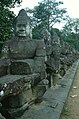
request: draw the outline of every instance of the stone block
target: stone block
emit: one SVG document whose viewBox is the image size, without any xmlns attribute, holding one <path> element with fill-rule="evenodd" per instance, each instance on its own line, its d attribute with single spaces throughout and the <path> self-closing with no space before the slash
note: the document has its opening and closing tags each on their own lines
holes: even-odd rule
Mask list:
<svg viewBox="0 0 79 119">
<path fill-rule="evenodd" d="M 46 48 L 43 40 L 36 40 L 37 48 L 36 53 L 36 57 L 45 56 L 46 54 Z"/>
<path fill-rule="evenodd" d="M 20 94 L 13 96 L 8 97 L 8 101 L 9 105 L 7 105 L 11 108 L 18 108 L 24 105 L 24 104 L 29 102 L 29 104 L 32 99 L 32 95 L 33 97 L 32 93 L 32 89 L 26 89 L 24 88 L 22 92 Z"/>
<path fill-rule="evenodd" d="M 7 65 L 6 59 L 0 59 L 0 77 L 6 75 L 7 75 L 8 63 Z"/>
<path fill-rule="evenodd" d="M 12 61 L 11 63 L 10 70 L 11 74 L 16 75 L 23 75 L 26 74 L 24 75 L 32 74 L 34 70 L 33 67 L 34 69 L 34 62 L 31 58 L 31 61 L 30 59 L 28 60 L 20 60 Z"/>
<path fill-rule="evenodd" d="M 7 118 L 3 117 L 0 113 L 0 119 L 5 119 Z"/>
</svg>

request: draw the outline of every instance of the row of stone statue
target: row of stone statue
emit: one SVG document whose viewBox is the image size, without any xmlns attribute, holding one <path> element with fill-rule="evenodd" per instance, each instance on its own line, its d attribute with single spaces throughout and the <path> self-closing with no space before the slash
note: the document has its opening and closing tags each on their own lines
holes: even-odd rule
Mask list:
<svg viewBox="0 0 79 119">
<path fill-rule="evenodd" d="M 2 49 L 0 63 L 0 100 L 1 104 L 0 109 L 0 113 L 7 119 L 16 119 L 23 114 L 23 113 L 31 104 L 36 102 L 41 101 L 41 98 L 47 89 L 52 86 L 58 83 L 58 82 L 64 75 L 68 69 L 73 63 L 73 62 L 77 60 L 79 55 L 77 51 L 76 51 L 72 48 L 66 43 L 58 37 L 58 35 L 54 32 L 52 37 L 49 32 L 45 28 L 42 32 L 42 39 L 38 40 L 32 39 L 32 33 L 30 20 L 25 11 L 25 10 L 22 9 L 19 13 L 15 20 L 15 30 L 13 38 L 8 41 L 5 42 Z M 3 119 L 2 116 L 1 119 Z"/>
<path fill-rule="evenodd" d="M 64 76 L 66 72 L 79 57 L 79 52 L 77 51 L 73 48 L 66 42 L 65 42 L 61 39 L 59 38 L 56 32 L 53 32 L 53 36 L 51 36 L 49 32 L 48 33 L 47 29 L 44 29 L 43 34 L 43 38 L 45 42 L 46 47 L 46 51 L 47 61 L 45 62 L 46 64 L 46 69 L 47 69 L 46 71 L 49 76 L 52 76 L 50 79 L 52 78 L 53 82 L 54 83 L 49 85 L 55 85 L 59 80 L 60 79 Z M 52 83 L 51 81 L 50 83 Z"/>
</svg>

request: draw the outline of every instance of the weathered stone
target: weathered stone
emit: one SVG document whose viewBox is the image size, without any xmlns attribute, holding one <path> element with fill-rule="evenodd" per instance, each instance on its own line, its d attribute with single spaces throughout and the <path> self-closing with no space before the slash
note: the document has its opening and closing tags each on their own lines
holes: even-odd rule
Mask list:
<svg viewBox="0 0 79 119">
<path fill-rule="evenodd" d="M 43 95 L 44 94 L 46 90 L 46 86 L 40 85 L 39 87 L 39 82 L 46 78 L 45 63 L 44 65 L 45 61 L 46 52 L 45 45 L 43 40 L 39 41 L 40 40 L 32 40 L 31 33 L 31 27 L 30 20 L 25 11 L 26 10 L 21 10 L 15 20 L 16 25 L 15 23 L 14 25 L 15 27 L 15 33 L 11 40 L 5 42 L 2 49 L 1 58 L 6 60 L 8 66 L 6 70 L 9 75 L 5 75 L 5 76 L 0 78 L 0 83 L 1 87 L 0 94 L 0 100 L 2 103 L 2 111 L 3 109 L 5 114 L 7 112 L 9 115 L 14 117 L 15 118 L 17 116 L 21 116 L 23 113 L 31 103 L 33 101 L 34 103 L 35 98 L 36 98 Z M 36 90 L 34 95 L 34 89 Z M 7 102 L 8 100 L 8 104 Z"/>
<path fill-rule="evenodd" d="M 11 61 L 10 69 L 10 73 L 16 75 L 14 74 L 19 75 L 24 75 L 22 74 L 28 75 L 33 73 L 34 71 L 34 60 L 30 59 L 29 60 L 27 59 L 25 60 L 17 60 Z"/>
<path fill-rule="evenodd" d="M 41 57 L 39 56 L 43 57 L 42 56 L 44 57 L 46 54 L 46 49 L 45 44 L 43 40 L 35 40 L 37 45 L 36 57 Z"/>
<path fill-rule="evenodd" d="M 30 38 L 32 38 L 32 28 L 31 28 L 31 21 L 30 21 L 30 18 L 27 16 L 26 11 L 24 9 L 20 10 L 20 11 L 17 17 L 16 17 L 16 19 L 15 19 L 15 24 L 14 25 L 15 25 L 15 30 L 18 36 L 25 36 Z M 26 25 L 26 27 L 24 28 L 24 25 Z M 18 28 L 20 28 L 18 29 Z M 26 29 L 26 30 L 25 30 Z M 22 30 L 22 31 L 21 30 Z"/>
<path fill-rule="evenodd" d="M 50 61 L 51 59 L 51 65 L 56 72 L 58 70 L 59 72 L 60 59 L 61 48 L 60 39 L 56 33 L 55 31 L 53 34 L 53 37 L 51 41 L 52 49 L 52 53 L 50 59 L 51 57 Z"/>
<path fill-rule="evenodd" d="M 41 32 L 41 37 L 44 41 L 47 47 L 51 42 L 51 35 L 49 31 L 48 31 L 46 27 L 43 27 L 42 31 Z"/>
<path fill-rule="evenodd" d="M 38 99 L 43 96 L 46 91 L 46 86 L 45 85 L 41 86 L 43 85 L 39 85 L 33 88 L 33 97 L 36 99 Z"/>
<path fill-rule="evenodd" d="M 0 119 L 5 119 L 7 118 L 3 117 L 0 113 Z"/>
<path fill-rule="evenodd" d="M 48 89 L 49 85 L 49 81 L 47 79 L 43 79 L 45 80 L 40 81 L 38 85 L 33 88 L 33 96 L 38 98 L 35 99 L 38 99 L 43 96 L 47 89 Z"/>
<path fill-rule="evenodd" d="M 56 80 L 54 80 L 56 76 L 53 74 L 58 73 L 59 73 L 60 67 L 60 57 L 61 49 L 60 40 L 57 34 L 54 32 L 53 35 L 53 37 L 51 37 L 51 41 L 49 45 L 46 45 L 46 51 L 47 55 L 46 53 L 47 57 L 46 66 L 47 77 L 50 83 L 50 86 L 53 86 L 55 81 Z M 58 76 L 58 78 L 57 81 L 59 78 Z"/>
<path fill-rule="evenodd" d="M 70 88 L 74 79 L 75 74 L 77 69 L 78 63 L 77 61 L 73 66 L 68 72 L 66 76 L 65 75 L 61 81 L 61 84 L 65 79 L 66 83 L 63 85 L 58 85 L 54 87 L 49 88 L 43 96 L 42 98 L 42 102 L 39 104 L 34 105 L 31 107 L 30 108 L 28 111 L 23 114 L 24 115 L 19 118 L 20 119 L 27 119 L 25 118 L 30 119 L 45 119 L 43 118 L 50 119 L 48 118 L 53 119 L 59 119 L 62 111 L 63 109 L 63 107 L 67 98 L 69 91 Z M 68 84 L 68 79 L 70 83 L 70 85 L 68 85 Z M 74 72 L 73 70 L 74 68 Z"/>
<path fill-rule="evenodd" d="M 7 75 L 7 71 L 8 65 L 5 59 L 0 59 L 0 76 L 2 76 Z"/>
<path fill-rule="evenodd" d="M 24 105 L 18 108 L 13 109 L 13 108 L 7 110 L 10 115 L 12 118 L 16 118 L 22 116 L 25 111 L 28 110 L 29 105 L 30 104 L 26 103 Z"/>
</svg>

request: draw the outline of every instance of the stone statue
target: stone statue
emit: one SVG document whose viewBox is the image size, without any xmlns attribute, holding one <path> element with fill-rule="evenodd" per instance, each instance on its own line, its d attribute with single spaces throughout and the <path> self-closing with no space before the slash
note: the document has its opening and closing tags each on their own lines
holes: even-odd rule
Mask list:
<svg viewBox="0 0 79 119">
<path fill-rule="evenodd" d="M 43 69 L 44 73 L 45 71 L 44 67 L 43 64 L 44 66 L 45 54 L 46 56 L 44 42 L 42 41 L 34 41 L 32 38 L 30 24 L 30 20 L 25 11 L 22 9 L 19 13 L 16 19 L 16 22 L 15 35 L 12 39 L 6 42 L 3 47 L 1 57 L 3 59 L 8 59 L 8 63 L 10 58 L 10 72 L 8 73 L 15 74 L 31 74 L 37 72 L 35 73 L 40 73 L 42 75 L 41 73 Z M 26 67 L 23 66 L 26 65 Z"/>
<path fill-rule="evenodd" d="M 75 62 L 77 59 L 76 60 L 77 56 L 76 58 L 77 54 L 77 52 L 75 57 L 75 51 L 68 43 L 63 41 L 62 39 L 61 41 L 61 48 L 60 61 L 60 75 L 63 76 L 64 76 L 67 70 L 72 66 L 73 62 Z"/>
<path fill-rule="evenodd" d="M 60 67 L 60 56 L 61 50 L 60 39 L 55 31 L 54 33 L 53 31 L 53 36 L 51 41 L 52 47 L 52 48 L 51 61 L 52 59 L 51 63 L 52 61 L 52 67 L 54 68 L 55 72 L 58 72 Z"/>
<path fill-rule="evenodd" d="M 26 109 L 32 100 L 34 100 L 34 99 L 42 96 L 46 90 L 46 88 L 45 83 L 47 86 L 48 82 L 45 81 L 46 75 L 45 68 L 45 61 L 46 51 L 44 41 L 40 40 L 33 40 L 32 37 L 32 32 L 31 28 L 30 19 L 27 15 L 24 9 L 22 9 L 19 13 L 15 20 L 15 33 L 12 39 L 8 41 L 7 40 L 3 46 L 1 56 L 1 60 L 7 60 L 4 62 L 6 62 L 3 69 L 5 69 L 4 75 L 6 74 L 7 76 L 1 78 L 0 80 L 6 80 L 4 84 L 2 82 L 2 87 L 4 87 L 0 90 L 4 92 L 4 96 L 2 97 L 8 97 L 3 100 L 2 99 L 4 98 L 1 98 L 2 102 L 2 106 L 3 104 L 6 109 L 6 103 L 8 99 L 7 109 L 12 108 L 15 110 L 13 112 L 11 109 L 7 112 L 12 116 L 13 114 L 15 118 L 15 115 L 18 115 L 22 113 L 17 113 L 22 110 L 22 112 Z M 7 95 L 11 95 L 10 97 Z M 9 90 L 8 92 L 6 91 Z M 5 96 L 6 95 L 8 96 Z M 23 106 L 24 105 L 26 106 Z M 16 109 L 17 108 L 19 109 Z"/>
<path fill-rule="evenodd" d="M 46 45 L 47 60 L 46 64 L 47 68 L 46 70 L 48 75 L 49 83 L 50 81 L 50 86 L 54 85 L 56 75 L 57 77 L 57 74 L 59 79 L 61 76 L 57 73 L 59 73 L 60 67 L 60 54 L 61 50 L 59 49 L 61 49 L 60 40 L 56 32 L 53 32 L 53 36 L 51 36 L 51 40 L 49 41 L 51 41 L 49 45 Z"/>
<path fill-rule="evenodd" d="M 48 31 L 46 27 L 43 27 L 41 34 L 41 37 L 44 41 L 46 46 L 50 45 L 51 43 L 51 35 L 49 31 Z"/>
</svg>

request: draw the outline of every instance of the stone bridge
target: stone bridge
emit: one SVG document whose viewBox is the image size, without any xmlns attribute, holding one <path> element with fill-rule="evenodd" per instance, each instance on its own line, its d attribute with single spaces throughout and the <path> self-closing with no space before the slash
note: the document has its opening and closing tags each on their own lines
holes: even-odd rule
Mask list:
<svg viewBox="0 0 79 119">
<path fill-rule="evenodd" d="M 25 107 L 28 107 L 28 105 L 25 105 L 20 111 L 17 107 L 17 110 L 12 110 L 12 114 L 11 111 L 10 109 L 11 116 L 12 115 L 14 116 L 12 117 L 16 117 L 13 119 L 27 119 L 25 118 L 30 119 L 45 119 L 43 118 L 50 119 L 48 118 L 53 119 L 59 119 L 65 103 L 69 93 L 71 87 L 75 76 L 76 74 L 77 68 L 79 64 L 79 60 L 77 60 L 67 72 L 59 83 L 55 86 L 50 87 L 45 93 L 41 99 L 35 101 L 35 103 L 31 102 L 33 103 L 29 105 L 29 109 Z M 17 86 L 17 89 L 20 88 L 17 85 L 17 83 L 15 78 L 14 84 L 15 88 Z M 25 86 L 21 81 L 20 85 L 24 87 Z M 15 92 L 13 94 L 14 96 L 16 92 L 14 86 L 13 89 L 14 87 L 13 91 Z M 1 119 L 5 119 L 5 118 L 1 116 Z M 24 114 L 20 117 L 20 113 L 21 115 L 22 113 Z M 22 82 L 23 79 L 20 76 Z M 24 113 L 21 111 L 23 111 L 26 110 Z M 2 83 L 4 82 L 2 78 Z M 0 100 L 2 100 L 1 98 L 3 97 L 0 97 Z M 0 109 L 1 107 L 3 105 L 0 105 Z M 9 80 L 9 77 L 6 78 Z M 7 116 L 5 113 L 5 117 Z M 16 104 L 15 102 L 14 106 Z M 7 84 L 8 85 L 10 82 Z M 12 82 L 11 84 L 13 85 Z M 17 91 L 18 94 L 18 90 Z M 9 117 L 7 118 L 9 119 Z"/>
<path fill-rule="evenodd" d="M 0 119 L 30 119 L 45 119 L 43 118 L 50 119 L 59 119 L 61 113 L 69 91 L 75 76 L 77 69 L 78 63 L 79 53 L 72 48 L 65 42 L 58 37 L 56 33 L 53 33 L 53 37 L 52 35 L 51 37 L 47 30 L 45 31 L 46 35 L 46 37 L 41 37 L 44 38 L 39 40 L 35 39 L 32 39 L 32 32 L 31 27 L 30 20 L 25 11 L 25 10 L 22 9 L 19 13 L 15 20 L 16 20 L 15 29 L 15 33 L 11 40 L 5 42 L 2 49 L 0 63 L 0 110 L 1 116 L 0 114 Z"/>
</svg>

